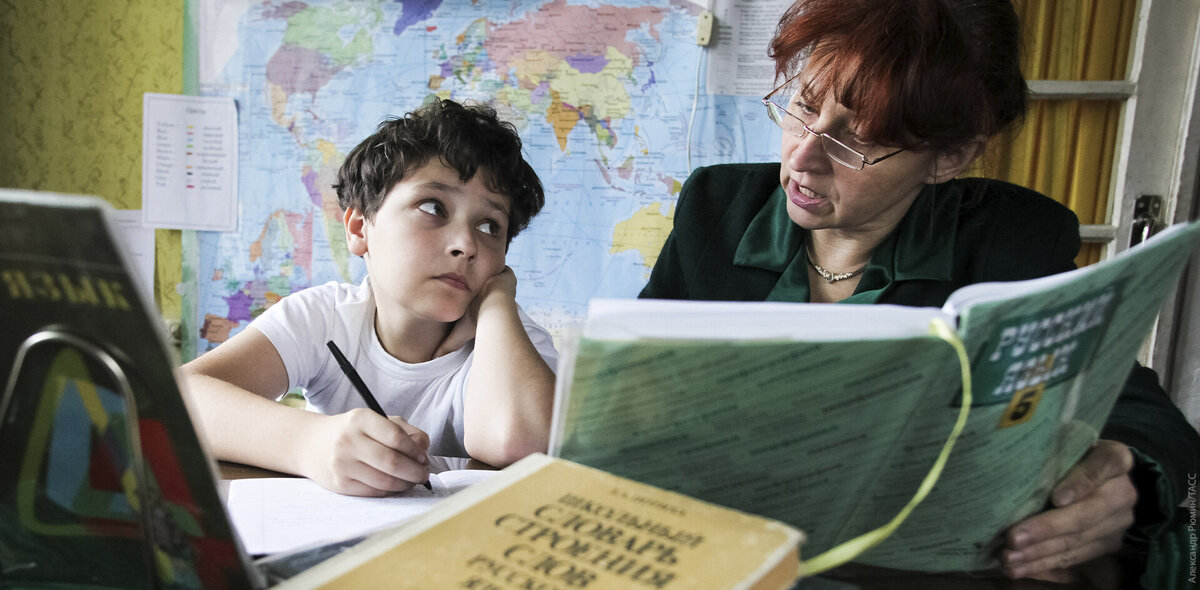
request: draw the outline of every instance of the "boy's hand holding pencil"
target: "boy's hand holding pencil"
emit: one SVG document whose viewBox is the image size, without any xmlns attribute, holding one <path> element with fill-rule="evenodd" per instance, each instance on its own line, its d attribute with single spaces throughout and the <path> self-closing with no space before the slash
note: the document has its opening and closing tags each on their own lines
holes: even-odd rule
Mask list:
<svg viewBox="0 0 1200 590">
<path fill-rule="evenodd" d="M 381 496 L 400 491 L 404 491 L 429 480 L 429 465 L 426 453 L 429 445 L 428 434 L 396 417 L 384 417 L 366 409 L 358 408 L 341 414 L 326 416 L 314 414 L 310 424 L 313 428 L 305 440 L 312 441 L 302 453 L 306 465 L 305 474 L 323 487 L 339 493 L 364 496 Z"/>
<path fill-rule="evenodd" d="M 414 482 L 421 482 L 429 490 L 427 452 L 430 442 L 428 435 L 399 416 L 388 416 L 353 366 L 331 339 L 326 346 L 370 411 L 367 416 L 361 416 L 362 410 L 356 409 L 333 417 L 347 417 L 332 432 L 330 451 L 327 456 L 332 461 L 318 461 L 310 477 L 329 489 L 351 495 L 382 495 L 411 488 Z M 370 413 L 393 423 L 395 427 L 384 426 L 382 422 L 371 417 Z M 415 480 L 411 473 L 423 473 Z M 415 472 L 412 465 L 414 461 L 418 464 Z M 348 490 L 360 490 L 365 486 L 366 492 Z"/>
</svg>

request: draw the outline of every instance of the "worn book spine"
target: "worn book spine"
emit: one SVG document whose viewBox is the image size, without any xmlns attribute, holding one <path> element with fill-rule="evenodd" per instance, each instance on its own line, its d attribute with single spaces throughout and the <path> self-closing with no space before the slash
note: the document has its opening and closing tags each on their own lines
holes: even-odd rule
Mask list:
<svg viewBox="0 0 1200 590">
<path fill-rule="evenodd" d="M 386 587 L 507 589 L 512 588 L 568 589 L 689 588 L 788 588 L 800 575 L 799 549 L 804 533 L 782 523 L 724 508 L 563 460 L 537 454 L 512 465 L 499 475 L 442 501 L 427 513 L 393 530 L 380 534 L 284 583 L 280 588 Z"/>
</svg>

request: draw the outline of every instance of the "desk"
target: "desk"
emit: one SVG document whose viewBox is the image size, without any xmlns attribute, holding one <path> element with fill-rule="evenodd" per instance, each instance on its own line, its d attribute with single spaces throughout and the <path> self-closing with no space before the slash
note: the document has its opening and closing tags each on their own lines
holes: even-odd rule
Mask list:
<svg viewBox="0 0 1200 590">
<path fill-rule="evenodd" d="M 835 569 L 832 574 L 822 575 L 811 583 L 804 579 L 792 590 L 1022 590 L 1115 590 L 1122 588 L 1115 559 L 1105 558 L 1088 565 L 1087 579 L 1072 583 L 1064 584 L 1034 580 L 1012 580 L 1000 577 L 985 577 L 973 575 L 938 575 L 891 571 L 884 569 L 852 564 Z"/>
<path fill-rule="evenodd" d="M 258 467 L 227 461 L 218 461 L 219 473 L 219 477 L 223 480 L 248 479 L 254 478 L 277 477 L 295 477 L 295 476 Z"/>
<path fill-rule="evenodd" d="M 219 460 L 218 465 L 220 479 L 225 480 L 278 477 L 298 477 L 294 475 L 229 461 Z M 473 459 L 432 456 L 431 461 L 431 469 L 434 473 L 451 469 L 467 469 L 496 470 L 496 468 Z"/>
<path fill-rule="evenodd" d="M 799 582 L 792 590 L 1114 590 L 1121 588 L 1118 561 L 1112 557 L 1094 561 L 1087 569 L 1088 579 L 1076 583 L 1062 584 L 1032 580 L 1010 580 L 1006 578 L 959 575 L 936 575 L 902 572 L 852 564 L 836 569 L 832 573 Z M 224 480 L 269 477 L 295 477 L 291 475 L 261 468 L 225 461 L 219 461 L 220 477 Z M 486 469 L 494 470 L 495 468 L 472 459 L 465 462 L 465 466 L 455 466 L 450 468 Z M 439 459 L 447 459 L 434 456 L 434 464 Z"/>
</svg>

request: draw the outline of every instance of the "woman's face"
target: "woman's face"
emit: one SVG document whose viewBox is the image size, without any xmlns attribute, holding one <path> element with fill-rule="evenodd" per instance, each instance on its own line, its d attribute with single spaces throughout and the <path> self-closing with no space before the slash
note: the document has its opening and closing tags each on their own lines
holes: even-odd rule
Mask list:
<svg viewBox="0 0 1200 590">
<path fill-rule="evenodd" d="M 820 136 L 806 133 L 803 138 L 784 132 L 782 141 L 780 181 L 788 196 L 787 209 L 790 219 L 805 229 L 837 229 L 847 232 L 888 232 L 900 221 L 923 186 L 932 179 L 937 156 L 932 152 L 905 151 L 857 171 L 834 161 L 825 153 Z M 872 159 L 894 152 L 898 148 L 873 144 L 856 137 L 857 123 L 854 112 L 837 103 L 830 97 L 822 98 L 820 104 L 811 104 L 803 98 L 804 93 L 798 91 L 788 98 L 787 109 L 801 119 L 815 132 L 828 134 Z M 802 89 L 809 78 L 803 73 L 796 80 Z"/>
</svg>

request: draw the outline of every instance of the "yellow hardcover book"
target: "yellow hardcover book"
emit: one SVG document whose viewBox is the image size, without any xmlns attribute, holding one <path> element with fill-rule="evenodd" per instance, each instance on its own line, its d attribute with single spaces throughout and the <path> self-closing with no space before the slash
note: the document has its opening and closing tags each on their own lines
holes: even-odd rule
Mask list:
<svg viewBox="0 0 1200 590">
<path fill-rule="evenodd" d="M 436 504 L 432 510 L 395 529 L 380 534 L 278 586 L 282 589 L 319 588 L 375 588 L 580 589 L 597 590 L 638 588 L 785 589 L 801 576 L 799 550 L 805 534 L 788 525 L 670 492 L 561 459 L 535 453 L 497 475 Z"/>
</svg>

